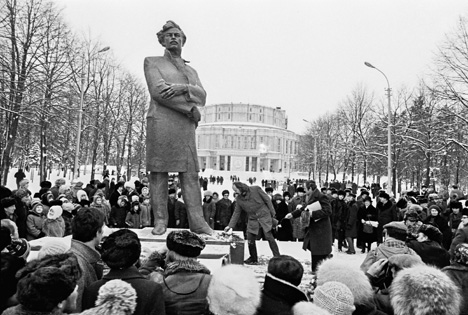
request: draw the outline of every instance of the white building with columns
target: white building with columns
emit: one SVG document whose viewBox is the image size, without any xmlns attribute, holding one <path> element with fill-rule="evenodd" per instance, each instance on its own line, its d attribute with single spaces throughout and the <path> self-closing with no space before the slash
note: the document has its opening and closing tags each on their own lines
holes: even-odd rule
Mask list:
<svg viewBox="0 0 468 315">
<path fill-rule="evenodd" d="M 197 148 L 199 161 L 201 169 L 210 169 L 224 171 L 245 172 L 257 172 L 264 171 L 288 173 L 296 171 L 295 158 L 298 152 L 299 136 L 287 129 L 287 119 L 286 112 L 279 107 L 275 108 L 265 106 L 239 103 L 231 103 L 229 104 L 219 104 L 211 105 L 200 108 L 201 118 L 196 133 Z"/>
</svg>

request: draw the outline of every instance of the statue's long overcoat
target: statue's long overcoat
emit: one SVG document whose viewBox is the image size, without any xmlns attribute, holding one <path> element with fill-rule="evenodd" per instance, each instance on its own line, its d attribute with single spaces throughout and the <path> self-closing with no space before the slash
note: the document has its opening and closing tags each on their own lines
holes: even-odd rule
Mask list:
<svg viewBox="0 0 468 315">
<path fill-rule="evenodd" d="M 199 168 L 195 140 L 195 130 L 200 117 L 197 106 L 204 106 L 206 101 L 206 94 L 195 70 L 186 64 L 182 58 L 173 58 L 167 50 L 163 57 L 146 57 L 144 63 L 144 71 L 151 98 L 150 105 L 147 116 L 147 171 L 156 172 L 198 172 Z M 171 84 L 188 84 L 188 93 L 164 100 L 159 93 L 165 87 L 161 84 L 161 80 Z"/>
</svg>

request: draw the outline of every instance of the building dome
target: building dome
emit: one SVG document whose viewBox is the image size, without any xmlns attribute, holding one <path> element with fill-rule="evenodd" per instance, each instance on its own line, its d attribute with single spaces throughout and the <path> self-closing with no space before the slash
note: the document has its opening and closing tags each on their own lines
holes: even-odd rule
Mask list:
<svg viewBox="0 0 468 315">
<path fill-rule="evenodd" d="M 286 112 L 279 107 L 275 108 L 264 106 L 239 103 L 232 103 L 228 104 L 219 104 L 211 105 L 200 108 L 201 116 L 196 135 L 199 162 L 202 169 L 211 169 L 223 171 L 241 171 L 254 172 L 265 171 L 289 173 L 295 171 L 295 157 L 298 151 L 298 136 L 293 132 L 287 129 L 287 119 Z"/>
</svg>

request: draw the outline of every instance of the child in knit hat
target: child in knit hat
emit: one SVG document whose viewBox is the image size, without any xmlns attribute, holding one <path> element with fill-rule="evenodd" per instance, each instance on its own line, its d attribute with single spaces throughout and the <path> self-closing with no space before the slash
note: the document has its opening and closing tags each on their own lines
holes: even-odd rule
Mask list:
<svg viewBox="0 0 468 315">
<path fill-rule="evenodd" d="M 46 236 L 63 237 L 65 233 L 65 222 L 62 216 L 63 210 L 60 205 L 55 205 L 50 208 L 47 217 L 44 221 L 43 226 L 43 231 Z"/>
<path fill-rule="evenodd" d="M 26 240 L 32 240 L 37 239 L 45 236 L 44 232 L 42 231 L 43 223 L 45 219 L 44 208 L 42 204 L 39 200 L 33 200 L 32 204 L 32 208 L 29 212 L 26 222 L 27 231 Z"/>
</svg>

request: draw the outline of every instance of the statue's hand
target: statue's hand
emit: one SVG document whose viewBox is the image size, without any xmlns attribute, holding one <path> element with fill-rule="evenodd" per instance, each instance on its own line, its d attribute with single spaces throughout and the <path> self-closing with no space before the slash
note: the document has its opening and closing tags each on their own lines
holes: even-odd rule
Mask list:
<svg viewBox="0 0 468 315">
<path fill-rule="evenodd" d="M 163 99 L 169 99 L 175 96 L 181 95 L 187 92 L 188 90 L 188 86 L 183 84 L 169 84 L 168 86 L 163 89 L 160 93 Z"/>
</svg>

